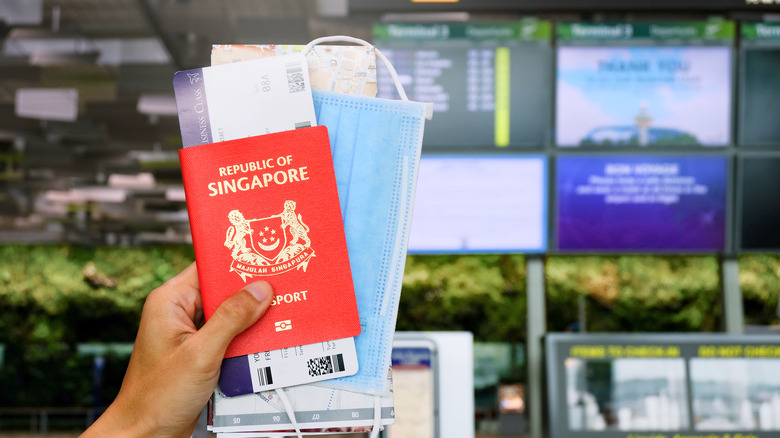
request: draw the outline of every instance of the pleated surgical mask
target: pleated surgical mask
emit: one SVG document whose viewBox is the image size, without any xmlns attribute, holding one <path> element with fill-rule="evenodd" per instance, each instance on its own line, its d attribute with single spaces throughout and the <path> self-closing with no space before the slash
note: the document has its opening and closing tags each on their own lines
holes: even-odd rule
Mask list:
<svg viewBox="0 0 780 438">
<path fill-rule="evenodd" d="M 401 289 L 425 120 L 431 117 L 432 105 L 409 101 L 392 66 L 377 49 L 377 58 L 386 63 L 402 100 L 391 100 L 313 90 L 317 124 L 327 126 L 332 151 L 339 198 L 362 331 L 356 338 L 359 368 L 357 375 L 326 381 L 321 384 L 347 390 L 377 394 L 382 392 L 386 384 Z M 304 54 L 316 44 L 328 41 L 347 41 L 369 46 L 368 42 L 350 37 L 338 36 L 316 39 L 303 49 Z"/>
</svg>

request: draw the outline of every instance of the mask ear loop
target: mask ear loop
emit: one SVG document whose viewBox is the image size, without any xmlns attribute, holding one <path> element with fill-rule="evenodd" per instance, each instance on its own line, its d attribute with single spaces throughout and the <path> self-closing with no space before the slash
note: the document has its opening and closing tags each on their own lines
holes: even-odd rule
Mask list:
<svg viewBox="0 0 780 438">
<path fill-rule="evenodd" d="M 381 396 L 378 395 L 374 395 L 374 419 L 373 428 L 370 434 L 370 438 L 378 438 L 379 434 L 382 429 L 381 424 Z"/>
<path fill-rule="evenodd" d="M 275 390 L 275 391 L 285 408 L 285 410 L 292 424 L 298 438 L 304 438 L 295 417 L 295 413 L 289 400 L 285 393 L 284 388 L 279 388 Z"/>
<path fill-rule="evenodd" d="M 306 56 L 315 45 L 326 42 L 349 42 L 371 48 L 375 51 L 377 57 L 384 63 L 393 79 L 395 87 L 402 101 L 409 101 L 408 97 L 405 91 L 397 73 L 393 66 L 383 53 L 376 47 L 364 40 L 353 37 L 341 35 L 317 38 L 311 41 L 302 49 L 300 53 Z M 433 107 L 432 103 L 424 103 L 425 107 L 425 115 L 426 119 L 431 120 L 433 113 Z"/>
</svg>

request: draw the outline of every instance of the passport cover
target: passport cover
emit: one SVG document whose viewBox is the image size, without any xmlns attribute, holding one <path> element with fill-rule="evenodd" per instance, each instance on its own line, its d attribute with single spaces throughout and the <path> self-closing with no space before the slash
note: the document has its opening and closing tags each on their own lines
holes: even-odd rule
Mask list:
<svg viewBox="0 0 780 438">
<path fill-rule="evenodd" d="M 180 149 L 179 153 L 205 317 L 207 321 L 222 301 L 251 281 L 265 280 L 274 288 L 275 296 L 271 307 L 259 321 L 236 337 L 228 347 L 225 358 L 355 336 L 361 333 L 334 173 L 327 128 L 319 126 L 262 135 Z"/>
</svg>

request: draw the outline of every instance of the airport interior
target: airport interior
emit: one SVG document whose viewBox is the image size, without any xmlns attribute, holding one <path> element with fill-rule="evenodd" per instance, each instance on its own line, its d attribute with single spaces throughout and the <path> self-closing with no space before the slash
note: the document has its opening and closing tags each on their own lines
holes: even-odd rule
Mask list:
<svg viewBox="0 0 780 438">
<path fill-rule="evenodd" d="M 780 0 L 0 0 L 0 438 L 77 437 L 97 420 L 120 392 L 148 294 L 196 261 L 206 320 L 229 293 L 256 279 L 267 279 L 277 291 L 269 311 L 280 317 L 253 325 L 255 349 L 229 347 L 217 389 L 200 415 L 193 437 L 299 436 L 303 434 L 396 438 L 780 438 Z M 295 376 L 281 360 L 261 369 L 251 362 L 290 350 L 301 356 Z M 248 389 L 229 394 L 230 377 L 247 379 Z M 337 351 L 321 357 L 300 346 L 327 345 Z M 300 326 L 310 341 L 291 341 Z M 307 318 L 290 317 L 309 303 Z"/>
</svg>

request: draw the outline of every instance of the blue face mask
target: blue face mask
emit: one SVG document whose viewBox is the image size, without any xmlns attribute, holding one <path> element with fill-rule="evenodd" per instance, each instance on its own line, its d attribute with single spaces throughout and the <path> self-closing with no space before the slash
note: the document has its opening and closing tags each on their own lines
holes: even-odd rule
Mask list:
<svg viewBox="0 0 780 438">
<path fill-rule="evenodd" d="M 431 115 L 431 105 L 408 101 L 393 68 L 377 49 L 377 57 L 385 62 L 396 82 L 396 86 L 403 100 L 399 101 L 313 90 L 317 123 L 328 128 L 349 256 L 362 331 L 355 339 L 360 372 L 353 376 L 322 382 L 323 385 L 359 392 L 381 393 L 385 387 L 400 296 L 425 118 Z M 348 37 L 329 37 L 313 41 L 304 50 L 322 41 L 349 41 L 369 45 L 364 41 Z"/>
</svg>

